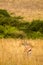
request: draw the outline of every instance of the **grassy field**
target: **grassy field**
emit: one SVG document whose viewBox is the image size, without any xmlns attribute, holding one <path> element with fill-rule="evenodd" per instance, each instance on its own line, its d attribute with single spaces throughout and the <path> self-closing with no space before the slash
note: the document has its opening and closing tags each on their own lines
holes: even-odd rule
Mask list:
<svg viewBox="0 0 43 65">
<path fill-rule="evenodd" d="M 26 40 L 28 42 L 28 44 L 30 44 L 30 46 L 32 50 L 31 50 L 31 54 L 30 53 L 27 54 L 27 51 L 25 50 L 25 46 L 22 43 L 25 43 L 24 40 L 21 39 L 0 39 L 0 65 L 43 65 L 43 40 L 37 39 L 36 40 L 32 40 L 32 39 Z M 28 50 L 28 49 L 27 50 Z M 25 52 L 24 52 L 25 51 Z"/>
<path fill-rule="evenodd" d="M 28 20 L 32 21 L 30 20 L 37 19 L 43 19 L 43 0 L 24 0 L 26 1 L 22 0 L 2 0 L 4 1 L 0 1 L 0 9 L 5 9 L 11 13 L 14 13 L 11 15 L 15 15 L 18 16 L 16 15 L 20 16 L 19 15 L 24 17 L 24 19 Z"/>
<path fill-rule="evenodd" d="M 43 65 L 43 1 L 39 0 L 24 0 L 26 1 L 22 0 L 2 0 L 4 1 L 1 0 L 0 3 L 0 65 Z"/>
<path fill-rule="evenodd" d="M 23 17 L 19 16 L 14 16 L 13 18 L 10 14 L 9 16 L 9 13 L 5 10 L 0 9 L 0 65 L 43 65 L 43 20 L 34 20 L 31 22 L 24 20 L 23 21 Z"/>
</svg>

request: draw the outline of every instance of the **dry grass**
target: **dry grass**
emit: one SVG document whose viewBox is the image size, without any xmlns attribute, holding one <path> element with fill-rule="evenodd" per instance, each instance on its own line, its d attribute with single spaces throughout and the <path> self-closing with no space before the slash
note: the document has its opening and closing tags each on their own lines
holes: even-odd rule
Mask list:
<svg viewBox="0 0 43 65">
<path fill-rule="evenodd" d="M 32 39 L 26 41 L 30 44 L 30 46 L 32 49 L 31 54 L 28 54 L 28 56 L 26 50 L 24 53 L 25 47 L 23 44 L 24 40 L 18 39 L 0 39 L 0 65 L 43 65 L 43 40 L 38 39 L 40 40 L 35 39 L 37 40 L 30 40 Z"/>
<path fill-rule="evenodd" d="M 13 12 L 13 16 L 15 14 L 16 15 L 20 15 L 24 17 L 24 19 L 28 20 L 37 19 L 43 19 L 43 0 L 24 0 L 26 1 L 22 0 L 1 0 L 0 3 L 0 7 L 1 9 L 5 9 L 11 12 Z"/>
</svg>

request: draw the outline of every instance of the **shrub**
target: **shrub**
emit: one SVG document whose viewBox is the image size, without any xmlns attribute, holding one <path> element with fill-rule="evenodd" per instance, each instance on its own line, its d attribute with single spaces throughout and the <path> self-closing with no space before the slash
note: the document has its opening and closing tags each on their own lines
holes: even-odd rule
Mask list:
<svg viewBox="0 0 43 65">
<path fill-rule="evenodd" d="M 26 38 L 24 37 L 29 38 L 38 38 L 43 37 L 43 20 L 33 20 L 31 23 L 26 21 L 22 20 L 22 17 L 21 16 L 15 17 L 17 16 L 14 17 L 10 16 L 6 10 L 0 10 L 0 15 L 2 15 L 0 18 L 0 39 L 2 37 L 7 38 L 11 37 L 14 38 Z"/>
<path fill-rule="evenodd" d="M 0 9 L 0 17 L 5 16 L 6 17 L 10 17 L 10 16 L 6 10 L 2 9 Z"/>
<path fill-rule="evenodd" d="M 3 35 L 5 28 L 4 27 L 0 25 L 0 33 L 2 33 Z"/>
<path fill-rule="evenodd" d="M 43 21 L 37 20 L 33 20 L 30 25 L 29 28 L 29 30 L 37 32 L 38 30 L 39 32 L 41 28 L 42 30 L 43 26 Z"/>
</svg>

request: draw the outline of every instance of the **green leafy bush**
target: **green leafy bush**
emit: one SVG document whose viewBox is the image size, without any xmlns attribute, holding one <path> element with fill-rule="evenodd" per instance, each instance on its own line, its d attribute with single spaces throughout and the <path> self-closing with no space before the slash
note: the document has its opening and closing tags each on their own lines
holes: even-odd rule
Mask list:
<svg viewBox="0 0 43 65">
<path fill-rule="evenodd" d="M 0 17 L 5 16 L 6 17 L 10 17 L 10 16 L 6 10 L 2 9 L 0 9 Z"/>
<path fill-rule="evenodd" d="M 42 37 L 43 39 L 43 20 L 34 20 L 31 22 L 24 21 L 21 16 L 16 16 L 18 17 L 14 16 L 15 17 L 10 16 L 6 10 L 0 10 L 0 38 L 10 38 L 8 37 L 13 38 L 41 38 Z"/>
<path fill-rule="evenodd" d="M 42 30 L 43 28 L 43 21 L 37 20 L 33 20 L 30 25 L 29 28 L 29 30 L 37 32 L 38 31 Z"/>
</svg>

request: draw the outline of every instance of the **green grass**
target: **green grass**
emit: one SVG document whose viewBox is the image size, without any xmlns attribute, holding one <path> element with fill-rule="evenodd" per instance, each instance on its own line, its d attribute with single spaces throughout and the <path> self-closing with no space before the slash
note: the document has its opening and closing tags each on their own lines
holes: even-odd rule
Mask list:
<svg viewBox="0 0 43 65">
<path fill-rule="evenodd" d="M 19 16 L 13 16 L 15 17 L 10 16 L 8 12 L 5 10 L 0 10 L 0 16 L 1 14 L 0 19 L 0 38 L 3 38 L 1 37 L 6 38 L 10 38 L 8 37 L 13 38 L 34 38 L 32 39 L 39 38 L 43 38 L 43 20 L 34 20 L 31 22 L 27 21 L 29 22 L 23 20 L 23 17 Z"/>
</svg>

